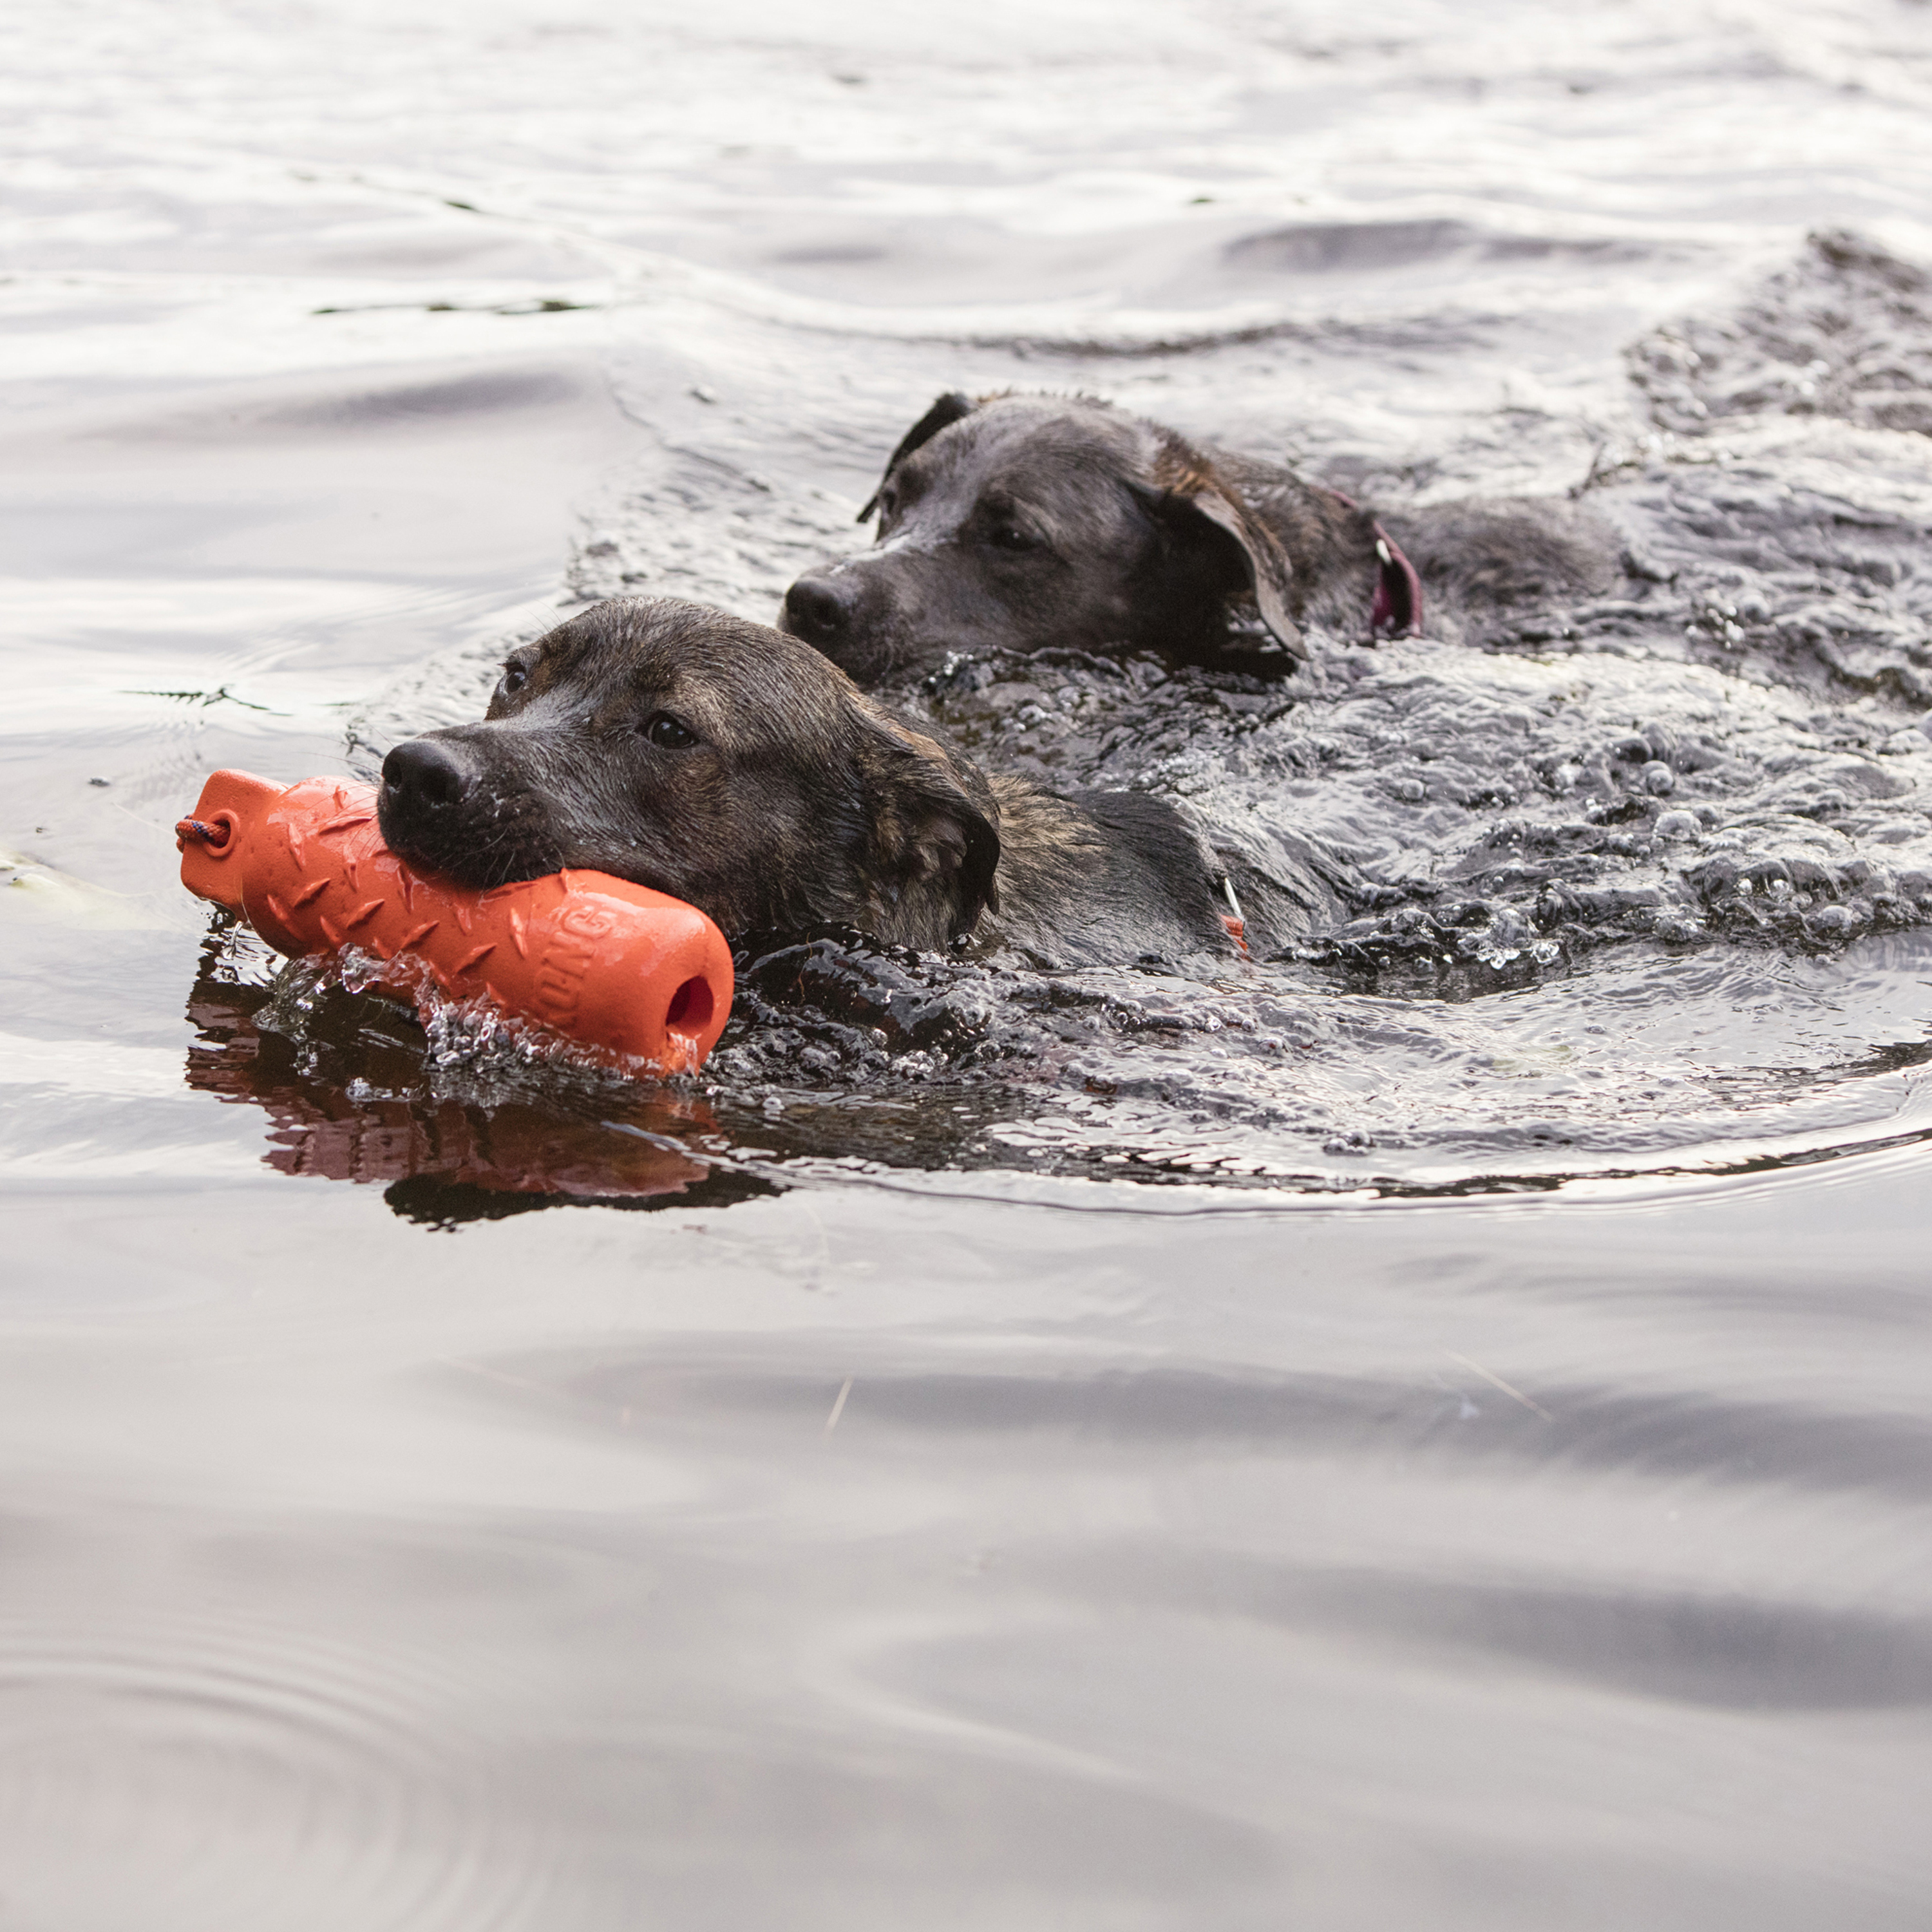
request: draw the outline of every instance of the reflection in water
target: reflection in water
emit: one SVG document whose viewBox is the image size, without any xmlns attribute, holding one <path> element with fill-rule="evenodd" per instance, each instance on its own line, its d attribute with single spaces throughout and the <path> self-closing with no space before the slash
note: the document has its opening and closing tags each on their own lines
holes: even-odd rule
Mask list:
<svg viewBox="0 0 1932 1932">
<path fill-rule="evenodd" d="M 409 1220 L 446 1226 L 576 1202 L 631 1208 L 720 1205 L 771 1191 L 768 1184 L 683 1150 L 714 1126 L 703 1101 L 674 1090 L 608 1082 L 559 1066 L 527 1096 L 469 1081 L 466 1094 L 439 1088 L 428 1042 L 410 1005 L 372 992 L 354 993 L 303 962 L 286 967 L 271 986 L 239 979 L 219 928 L 205 946 L 186 1011 L 200 1037 L 189 1051 L 184 1076 L 191 1088 L 261 1107 L 271 1119 L 266 1164 L 287 1174 L 383 1185 L 391 1207 Z"/>
<path fill-rule="evenodd" d="M 578 1061 L 565 1044 L 466 1006 L 434 1009 L 426 1032 L 412 1009 L 328 962 L 274 964 L 247 928 L 218 920 L 204 946 L 188 1011 L 202 1035 L 188 1056 L 191 1088 L 263 1106 L 274 1120 L 268 1164 L 285 1173 L 384 1183 L 398 1213 L 440 1225 L 514 1214 L 550 1200 L 623 1206 L 725 1204 L 799 1182 L 920 1172 L 943 1190 L 952 1175 L 1050 1176 L 1145 1185 L 1418 1198 L 1505 1194 L 1666 1174 L 1742 1174 L 1844 1157 L 1932 1136 L 1921 1072 L 1930 1058 L 1922 997 L 1932 934 L 1874 938 L 1842 958 L 1767 964 L 1752 955 L 1658 963 L 1636 951 L 1598 961 L 1584 1016 L 1566 977 L 1479 1000 L 1418 1002 L 1339 992 L 1295 964 L 1258 964 L 1209 986 L 1157 970 L 1038 974 L 1017 964 L 920 958 L 846 933 L 740 955 L 736 1010 L 702 1081 L 637 1085 Z"/>
</svg>

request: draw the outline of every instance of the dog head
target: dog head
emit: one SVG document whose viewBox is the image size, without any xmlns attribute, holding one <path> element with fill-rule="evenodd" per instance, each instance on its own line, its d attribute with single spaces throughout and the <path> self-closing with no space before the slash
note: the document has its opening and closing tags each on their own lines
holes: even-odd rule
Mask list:
<svg viewBox="0 0 1932 1932">
<path fill-rule="evenodd" d="M 974 399 L 957 393 L 940 397 L 898 446 L 860 520 L 879 518 L 874 548 L 800 578 L 786 593 L 780 626 L 828 656 L 863 683 L 938 663 L 950 652 L 1142 646 L 1196 650 L 1223 636 L 1231 599 L 1250 598 L 1264 625 L 1298 657 L 1292 565 L 1280 543 L 1205 457 L 1172 433 L 1091 399 L 1024 394 Z"/>
<path fill-rule="evenodd" d="M 854 924 L 894 943 L 933 950 L 970 932 L 983 908 L 997 908 L 998 808 L 978 770 L 876 705 L 824 657 L 790 638 L 716 610 L 669 599 L 603 602 L 509 656 L 484 722 L 436 731 L 397 746 L 384 760 L 379 812 L 384 838 L 412 866 L 482 889 L 570 867 L 598 870 L 670 893 L 705 910 L 728 934 Z"/>
</svg>

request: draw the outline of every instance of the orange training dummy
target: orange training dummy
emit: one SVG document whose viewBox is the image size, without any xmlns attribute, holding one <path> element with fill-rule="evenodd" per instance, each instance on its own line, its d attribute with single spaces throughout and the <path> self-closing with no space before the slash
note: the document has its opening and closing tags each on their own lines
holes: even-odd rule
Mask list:
<svg viewBox="0 0 1932 1932">
<path fill-rule="evenodd" d="M 425 979 L 455 999 L 483 994 L 506 1012 L 536 1020 L 577 1042 L 670 1073 L 695 1071 L 715 1044 L 728 1018 L 734 983 L 730 950 L 709 917 L 680 900 L 598 872 L 568 871 L 478 893 L 422 878 L 385 846 L 376 822 L 375 788 L 346 780 L 314 778 L 286 789 L 244 772 L 222 770 L 208 777 L 193 816 L 177 825 L 183 882 L 190 890 L 239 914 L 272 946 L 295 956 L 354 946 L 386 962 L 403 962 L 398 982 L 426 993 Z"/>
</svg>

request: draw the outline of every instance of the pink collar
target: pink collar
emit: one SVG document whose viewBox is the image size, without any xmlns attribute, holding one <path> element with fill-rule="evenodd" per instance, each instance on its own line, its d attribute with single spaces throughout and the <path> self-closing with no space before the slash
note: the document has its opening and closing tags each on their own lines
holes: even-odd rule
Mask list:
<svg viewBox="0 0 1932 1932">
<path fill-rule="evenodd" d="M 1378 520 L 1371 519 L 1378 567 L 1377 583 L 1369 618 L 1372 638 L 1420 636 L 1423 624 L 1423 595 L 1419 575 Z M 1329 489 L 1327 493 L 1351 511 L 1360 512 L 1361 506 L 1342 491 Z"/>
</svg>

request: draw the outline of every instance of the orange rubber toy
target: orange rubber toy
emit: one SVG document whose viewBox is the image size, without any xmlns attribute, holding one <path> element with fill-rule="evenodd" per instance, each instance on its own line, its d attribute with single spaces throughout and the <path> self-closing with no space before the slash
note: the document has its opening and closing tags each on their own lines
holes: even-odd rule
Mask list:
<svg viewBox="0 0 1932 1932">
<path fill-rule="evenodd" d="M 190 891 L 239 914 L 268 944 L 290 956 L 317 954 L 352 945 L 397 966 L 397 983 L 427 998 L 430 982 L 453 999 L 483 994 L 506 1013 L 534 1020 L 601 1054 L 668 1073 L 695 1072 L 716 1042 L 728 1018 L 734 982 L 730 950 L 713 922 L 696 908 L 668 896 L 596 871 L 568 871 L 478 893 L 418 875 L 382 842 L 373 786 L 316 778 L 284 789 L 246 772 L 222 770 L 208 778 L 194 815 L 177 825 L 183 882 Z"/>
</svg>

